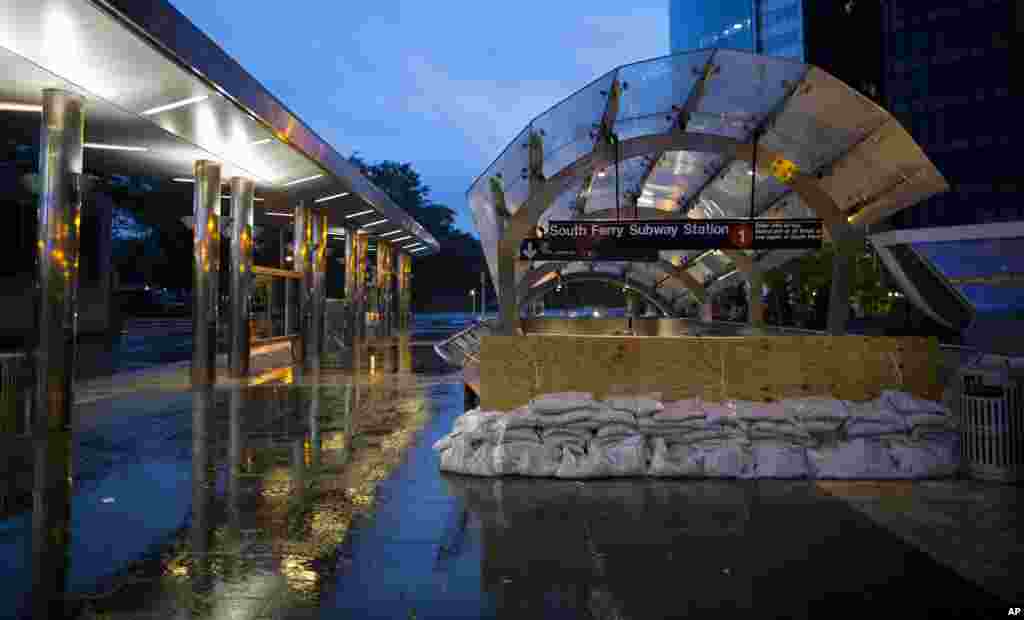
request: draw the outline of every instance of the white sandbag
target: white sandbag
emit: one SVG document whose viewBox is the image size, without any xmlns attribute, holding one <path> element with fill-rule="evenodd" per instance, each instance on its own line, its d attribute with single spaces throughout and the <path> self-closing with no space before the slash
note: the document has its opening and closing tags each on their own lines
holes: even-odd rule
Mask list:
<svg viewBox="0 0 1024 620">
<path fill-rule="evenodd" d="M 541 395 L 531 400 L 529 404 L 530 411 L 535 414 L 548 415 L 583 409 L 596 409 L 601 407 L 593 398 L 592 393 L 580 392 L 565 392 Z"/>
<path fill-rule="evenodd" d="M 596 451 L 578 451 L 567 446 L 562 452 L 562 460 L 555 474 L 557 478 L 577 479 L 601 477 L 607 475 L 604 465 L 604 455 Z"/>
<path fill-rule="evenodd" d="M 714 429 L 694 431 L 686 433 L 679 433 L 670 435 L 663 435 L 670 444 L 675 443 L 689 444 L 710 441 L 717 441 L 738 440 L 742 438 L 742 435 L 733 431 L 720 429 Z"/>
<path fill-rule="evenodd" d="M 837 419 L 841 420 L 847 418 L 849 414 L 846 402 L 826 396 L 812 396 L 808 397 L 784 399 L 780 402 L 788 415 L 803 419 Z"/>
<path fill-rule="evenodd" d="M 702 453 L 705 476 L 716 478 L 728 478 L 747 477 L 753 466 L 753 457 L 748 445 L 744 442 L 733 440 L 725 441 L 707 442 L 693 445 Z"/>
<path fill-rule="evenodd" d="M 912 428 L 923 427 L 927 426 L 934 427 L 942 427 L 952 429 L 957 427 L 957 423 L 955 417 L 951 415 L 931 413 L 915 413 L 907 416 L 908 425 Z"/>
<path fill-rule="evenodd" d="M 754 441 L 751 445 L 751 451 L 753 459 L 753 467 L 748 477 L 765 478 L 785 478 L 790 479 L 807 477 L 809 473 L 806 448 L 802 446 L 784 442 L 774 441 Z"/>
<path fill-rule="evenodd" d="M 593 420 L 587 420 L 569 423 L 570 424 L 561 425 L 557 428 L 564 428 L 572 430 L 581 431 L 595 432 L 605 424 L 600 421 L 591 419 Z M 544 427 L 547 428 L 555 428 L 553 427 Z"/>
<path fill-rule="evenodd" d="M 765 402 L 736 400 L 727 402 L 726 406 L 735 412 L 735 416 L 740 419 L 748 421 L 775 420 L 785 421 L 788 412 L 781 402 Z"/>
<path fill-rule="evenodd" d="M 504 428 L 499 431 L 497 444 L 506 443 L 514 441 L 531 441 L 540 442 L 540 434 L 533 428 L 511 428 Z"/>
<path fill-rule="evenodd" d="M 634 435 L 638 433 L 638 429 L 637 425 L 630 425 L 618 423 L 614 423 L 602 426 L 597 430 L 596 437 L 606 437 L 620 435 Z"/>
<path fill-rule="evenodd" d="M 699 397 L 666 403 L 664 410 L 654 414 L 653 418 L 658 421 L 684 421 L 696 419 L 704 419 L 706 414 L 703 408 L 703 404 Z"/>
<path fill-rule="evenodd" d="M 908 432 L 910 429 L 906 422 L 900 419 L 895 420 L 886 418 L 872 419 L 859 418 L 848 421 L 845 426 L 845 436 L 851 439 L 863 437 L 876 437 L 884 435 L 901 434 Z"/>
<path fill-rule="evenodd" d="M 593 420 L 596 410 L 592 409 L 582 409 L 555 414 L 548 414 L 536 415 L 535 418 L 538 426 L 543 427 L 556 427 L 565 426 L 571 423 L 589 421 Z"/>
<path fill-rule="evenodd" d="M 542 440 L 555 439 L 567 439 L 584 442 L 588 441 L 593 437 L 593 433 L 588 430 L 574 430 L 563 427 L 544 428 L 540 435 Z"/>
<path fill-rule="evenodd" d="M 633 414 L 628 412 L 605 408 L 594 412 L 592 416 L 593 420 L 599 421 L 604 424 L 618 424 L 637 425 L 637 417 Z"/>
<path fill-rule="evenodd" d="M 650 462 L 647 470 L 648 476 L 659 477 L 704 477 L 703 452 L 688 446 L 676 446 L 670 450 L 662 439 L 658 438 L 653 441 Z"/>
<path fill-rule="evenodd" d="M 904 420 L 905 415 L 894 409 L 886 399 L 879 398 L 868 401 L 842 401 L 845 405 L 849 413 L 847 420 Z"/>
<path fill-rule="evenodd" d="M 493 459 L 494 445 L 487 442 L 474 442 L 460 436 L 452 440 L 450 448 L 441 453 L 441 470 L 456 473 L 481 476 L 496 476 Z"/>
<path fill-rule="evenodd" d="M 664 406 L 661 402 L 661 393 L 652 393 L 644 395 L 611 395 L 604 399 L 603 404 L 610 409 L 618 411 L 627 412 L 639 416 L 649 416 L 663 410 Z"/>
<path fill-rule="evenodd" d="M 957 471 L 959 464 L 959 445 L 957 441 L 916 441 L 912 439 L 890 440 L 889 445 L 890 454 L 897 464 L 897 469 L 903 477 L 916 478 L 946 477 L 954 475 Z"/>
<path fill-rule="evenodd" d="M 443 452 L 451 447 L 452 439 L 452 435 L 446 435 L 434 443 L 432 447 L 434 451 L 439 452 Z"/>
<path fill-rule="evenodd" d="M 702 404 L 702 408 L 708 421 L 736 420 L 736 409 L 728 403 L 722 403 L 706 402 Z"/>
<path fill-rule="evenodd" d="M 561 453 L 539 442 L 520 441 L 501 444 L 495 447 L 493 455 L 495 472 L 502 475 L 517 475 L 542 477 L 554 475 L 560 463 Z"/>
<path fill-rule="evenodd" d="M 885 401 L 894 409 L 903 413 L 935 413 L 945 415 L 951 415 L 951 413 L 943 403 L 918 398 L 911 394 L 906 392 L 894 390 L 884 390 L 879 398 Z"/>
<path fill-rule="evenodd" d="M 806 432 L 811 434 L 834 433 L 838 431 L 845 421 L 838 419 L 794 419 L 794 423 Z"/>
<path fill-rule="evenodd" d="M 715 422 L 710 422 L 703 418 L 694 418 L 686 420 L 658 420 L 656 416 L 651 419 L 639 419 L 637 426 L 640 430 L 675 430 L 684 431 L 701 430 L 711 427 L 716 426 Z"/>
<path fill-rule="evenodd" d="M 601 457 L 603 461 L 601 467 L 605 475 L 614 476 L 641 476 L 645 474 L 647 469 L 647 445 L 643 438 L 637 434 L 614 442 L 594 441 L 589 444 L 588 450 Z"/>
<path fill-rule="evenodd" d="M 882 440 L 858 438 L 831 445 L 808 448 L 807 454 L 812 476 L 818 479 L 889 479 L 902 477 L 897 464 L 892 457 L 888 448 Z"/>
</svg>

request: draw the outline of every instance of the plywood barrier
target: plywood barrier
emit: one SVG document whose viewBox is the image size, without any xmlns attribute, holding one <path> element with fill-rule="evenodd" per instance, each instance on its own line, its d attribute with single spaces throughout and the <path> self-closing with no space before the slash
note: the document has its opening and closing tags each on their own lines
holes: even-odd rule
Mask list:
<svg viewBox="0 0 1024 620">
<path fill-rule="evenodd" d="M 868 400 L 878 396 L 883 389 L 901 389 L 922 397 L 939 401 L 942 390 L 937 374 L 939 352 L 937 339 L 912 337 L 816 336 L 710 337 L 642 337 L 540 335 L 524 337 L 486 335 L 481 342 L 480 390 L 482 408 L 506 410 L 522 406 L 537 394 L 567 391 L 588 391 L 600 398 L 612 393 L 662 392 L 665 401 L 699 396 L 709 402 L 730 399 L 767 401 L 790 397 L 828 394 L 841 399 Z"/>
<path fill-rule="evenodd" d="M 571 318 L 555 317 L 534 317 L 521 320 L 521 325 L 526 334 L 554 334 L 610 335 L 625 331 L 629 324 L 627 318 L 611 317 L 598 318 L 588 317 Z"/>
</svg>

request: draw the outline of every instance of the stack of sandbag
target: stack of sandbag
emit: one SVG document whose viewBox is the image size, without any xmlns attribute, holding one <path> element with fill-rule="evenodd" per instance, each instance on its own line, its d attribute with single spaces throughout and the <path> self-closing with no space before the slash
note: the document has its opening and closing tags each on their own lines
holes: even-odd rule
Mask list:
<svg viewBox="0 0 1024 620">
<path fill-rule="evenodd" d="M 727 406 L 714 403 L 703 403 L 698 397 L 665 404 L 665 409 L 648 418 L 639 418 L 639 428 L 650 444 L 651 457 L 648 475 L 670 477 L 742 477 L 749 471 L 751 459 L 743 424 Z"/>
<path fill-rule="evenodd" d="M 557 470 L 559 459 L 552 446 L 543 442 L 537 418 L 531 414 L 527 406 L 507 413 L 496 423 L 497 439 L 494 451 L 494 472 L 499 475 L 547 476 L 553 476 Z"/>
<path fill-rule="evenodd" d="M 749 444 L 750 464 L 743 477 L 758 478 L 804 478 L 810 474 L 807 453 L 807 448 L 815 446 L 817 442 L 806 428 L 790 415 L 784 405 L 778 402 L 767 403 L 747 401 L 730 401 L 727 406 L 734 411 L 736 418 L 742 423 Z"/>
<path fill-rule="evenodd" d="M 643 454 L 642 446 L 629 442 L 631 432 L 635 434 L 636 419 L 632 412 L 615 409 L 594 399 L 591 393 L 568 392 L 544 395 L 531 400 L 528 410 L 538 425 L 542 441 L 557 464 L 554 475 L 561 478 L 590 478 L 614 475 L 631 475 L 636 473 L 634 452 L 638 450 Z"/>
<path fill-rule="evenodd" d="M 441 454 L 441 471 L 481 476 L 496 476 L 494 465 L 494 452 L 498 438 L 497 424 L 503 417 L 503 413 L 483 411 L 478 408 L 468 411 L 457 418 L 450 433 L 435 443 L 433 449 Z"/>
<path fill-rule="evenodd" d="M 785 399 L 782 403 L 790 417 L 816 439 L 816 445 L 807 446 L 807 458 L 811 476 L 820 479 L 883 479 L 899 477 L 898 469 L 889 452 L 886 437 L 906 435 L 906 425 L 900 417 L 876 400 L 860 403 L 837 399 L 827 396 L 812 396 L 803 398 Z"/>
<path fill-rule="evenodd" d="M 959 437 L 957 420 L 949 408 L 942 403 L 917 398 L 908 393 L 886 389 L 878 400 L 886 403 L 888 407 L 902 417 L 909 432 L 909 437 L 890 438 L 888 442 L 891 456 L 897 463 L 901 476 L 915 478 L 953 475 L 959 467 Z"/>
<path fill-rule="evenodd" d="M 638 420 L 648 419 L 662 411 L 661 394 L 649 394 L 632 396 L 616 395 L 607 397 L 603 402 L 605 409 L 600 415 L 602 424 L 596 431 L 587 448 L 600 459 L 605 476 L 643 476 L 648 470 L 648 446 L 644 436 L 639 431 Z"/>
</svg>

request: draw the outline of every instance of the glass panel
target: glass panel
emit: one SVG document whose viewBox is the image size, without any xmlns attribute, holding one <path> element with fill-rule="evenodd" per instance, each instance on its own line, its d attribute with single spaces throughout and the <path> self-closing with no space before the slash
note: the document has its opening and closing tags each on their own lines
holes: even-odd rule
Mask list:
<svg viewBox="0 0 1024 620">
<path fill-rule="evenodd" d="M 689 96 L 698 77 L 703 70 L 711 53 L 707 51 L 699 51 L 637 63 L 623 67 L 620 71 L 620 81 L 625 87 L 622 93 L 618 117 L 619 122 L 626 119 L 656 115 L 667 125 L 665 115 L 671 114 L 673 105 L 682 106 Z M 616 131 L 622 133 L 618 122 Z"/>
<path fill-rule="evenodd" d="M 742 161 L 735 161 L 729 166 L 723 178 L 718 179 L 706 188 L 701 197 L 719 208 L 722 213 L 712 217 L 745 218 L 751 216 L 750 192 L 753 184 L 750 165 Z M 770 205 L 789 191 L 787 187 L 768 175 L 757 175 L 755 198 L 754 215 L 759 215 Z"/>
<path fill-rule="evenodd" d="M 544 153 L 546 162 L 554 153 L 560 150 L 567 144 L 577 142 L 589 142 L 586 152 L 590 152 L 593 142 L 591 134 L 600 121 L 607 106 L 608 94 L 616 71 L 611 71 L 557 104 L 534 120 L 532 124 L 535 131 L 543 132 Z"/>
<path fill-rule="evenodd" d="M 971 302 L 979 314 L 985 314 L 985 318 L 1002 318 L 1024 320 L 1024 284 L 1013 286 L 998 286 L 982 284 L 970 284 L 957 287 Z"/>
<path fill-rule="evenodd" d="M 1007 238 L 1005 239 L 984 239 L 918 243 L 912 244 L 914 249 L 926 258 L 948 278 L 976 277 L 1003 274 L 1024 274 L 1024 238 Z"/>
<path fill-rule="evenodd" d="M 696 111 L 707 114 L 729 114 L 734 120 L 745 119 L 758 123 L 767 116 L 786 95 L 788 84 L 800 79 L 806 71 L 806 66 L 802 63 L 779 59 L 773 59 L 733 50 L 717 50 L 712 62 L 721 69 L 708 83 L 706 91 Z"/>
<path fill-rule="evenodd" d="M 917 290 L 931 310 L 951 323 L 958 328 L 966 327 L 972 318 L 970 308 L 957 296 L 947 286 L 926 264 L 922 258 L 907 244 L 889 246 L 889 251 L 907 277 L 906 286 L 910 286 Z"/>
</svg>

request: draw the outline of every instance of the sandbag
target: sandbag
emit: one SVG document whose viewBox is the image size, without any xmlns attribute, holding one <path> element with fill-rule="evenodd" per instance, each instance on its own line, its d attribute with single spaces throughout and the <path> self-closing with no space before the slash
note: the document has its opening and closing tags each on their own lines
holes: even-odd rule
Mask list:
<svg viewBox="0 0 1024 620">
<path fill-rule="evenodd" d="M 845 436 L 851 439 L 863 437 L 876 437 L 884 435 L 901 434 L 908 432 L 910 430 L 905 421 L 884 418 L 874 419 L 859 418 L 848 421 L 845 426 Z"/>
<path fill-rule="evenodd" d="M 857 438 L 831 445 L 808 448 L 807 453 L 810 470 L 814 478 L 823 479 L 884 479 L 901 478 L 901 473 L 896 462 L 892 457 L 885 443 L 878 439 Z"/>
<path fill-rule="evenodd" d="M 776 420 L 785 421 L 787 416 L 787 410 L 780 402 L 761 402 L 737 400 L 725 403 L 727 407 L 735 412 L 735 416 L 740 419 L 749 421 L 772 420 Z"/>
<path fill-rule="evenodd" d="M 654 438 L 652 442 L 650 463 L 647 470 L 648 475 L 656 477 L 704 477 L 703 454 L 699 449 L 688 446 L 677 446 L 670 451 L 665 441 L 660 438 Z"/>
<path fill-rule="evenodd" d="M 826 396 L 812 396 L 808 397 L 784 399 L 780 402 L 788 415 L 802 419 L 846 419 L 849 415 L 846 402 Z"/>
<path fill-rule="evenodd" d="M 942 403 L 918 398 L 909 393 L 895 390 L 884 390 L 879 399 L 886 402 L 894 409 L 903 413 L 932 413 L 944 415 L 951 415 L 949 409 Z"/>
<path fill-rule="evenodd" d="M 602 458 L 601 469 L 605 475 L 614 476 L 643 476 L 647 469 L 647 458 L 648 454 L 646 442 L 640 435 L 634 435 L 614 442 L 600 441 L 592 441 L 588 448 L 588 452 L 593 451 L 594 454 Z"/>
<path fill-rule="evenodd" d="M 889 440 L 889 451 L 901 476 L 909 478 L 923 478 L 952 476 L 957 472 L 959 465 L 959 444 L 956 435 L 951 434 L 951 440 L 945 441 L 938 440 L 926 441 L 920 441 L 908 438 Z"/>
<path fill-rule="evenodd" d="M 582 409 L 553 414 L 536 415 L 535 419 L 538 426 L 547 428 L 565 426 L 571 423 L 589 421 L 593 420 L 596 412 L 594 409 Z"/>
<path fill-rule="evenodd" d="M 514 441 L 529 441 L 540 442 L 540 435 L 534 428 L 516 428 L 503 428 L 499 430 L 497 444 L 506 443 Z"/>
<path fill-rule="evenodd" d="M 603 404 L 610 409 L 630 413 L 634 415 L 647 417 L 665 409 L 661 402 L 661 393 L 652 393 L 644 395 L 611 395 L 604 399 Z"/>
<path fill-rule="evenodd" d="M 952 429 L 957 427 L 957 422 L 955 417 L 951 415 L 931 413 L 913 413 L 906 417 L 907 423 L 912 428 L 927 426 L 934 427 L 940 427 Z"/>
<path fill-rule="evenodd" d="M 686 420 L 658 420 L 656 417 L 652 419 L 639 419 L 637 426 L 640 430 L 650 430 L 654 431 L 665 430 L 674 430 L 683 431 L 702 430 L 716 425 L 714 422 L 710 422 L 703 418 L 694 418 Z"/>
<path fill-rule="evenodd" d="M 802 446 L 780 441 L 752 441 L 751 448 L 753 467 L 747 477 L 766 478 L 782 478 L 791 479 L 804 478 L 809 475 L 809 469 L 806 448 Z"/>
<path fill-rule="evenodd" d="M 582 392 L 563 392 L 542 395 L 530 400 L 529 407 L 531 413 L 545 415 L 555 414 L 584 409 L 597 409 L 601 406 L 593 398 L 592 393 Z"/>
<path fill-rule="evenodd" d="M 488 477 L 496 475 L 494 468 L 493 454 L 495 446 L 487 442 L 473 442 L 460 436 L 452 440 L 450 448 L 441 453 L 441 469 L 449 472 Z"/>
<path fill-rule="evenodd" d="M 567 445 L 563 450 L 561 462 L 555 474 L 559 478 L 573 479 L 594 478 L 607 475 L 604 462 L 604 456 L 597 451 L 576 450 Z"/>
<path fill-rule="evenodd" d="M 561 453 L 551 447 L 536 441 L 521 441 L 501 444 L 495 447 L 493 455 L 495 471 L 501 475 L 517 475 L 541 477 L 553 476 L 557 470 L 560 463 Z"/>
<path fill-rule="evenodd" d="M 722 478 L 728 478 L 747 477 L 753 466 L 753 456 L 746 442 L 732 440 L 728 441 L 714 441 L 693 445 L 702 453 L 705 475 L 709 477 Z"/>
<path fill-rule="evenodd" d="M 605 425 L 597 430 L 596 437 L 606 437 L 620 435 L 636 435 L 638 431 L 637 425 L 631 425 L 616 423 Z"/>
<path fill-rule="evenodd" d="M 437 452 L 442 452 L 450 448 L 452 440 L 452 436 L 450 435 L 446 435 L 433 444 L 432 449 Z"/>
</svg>

